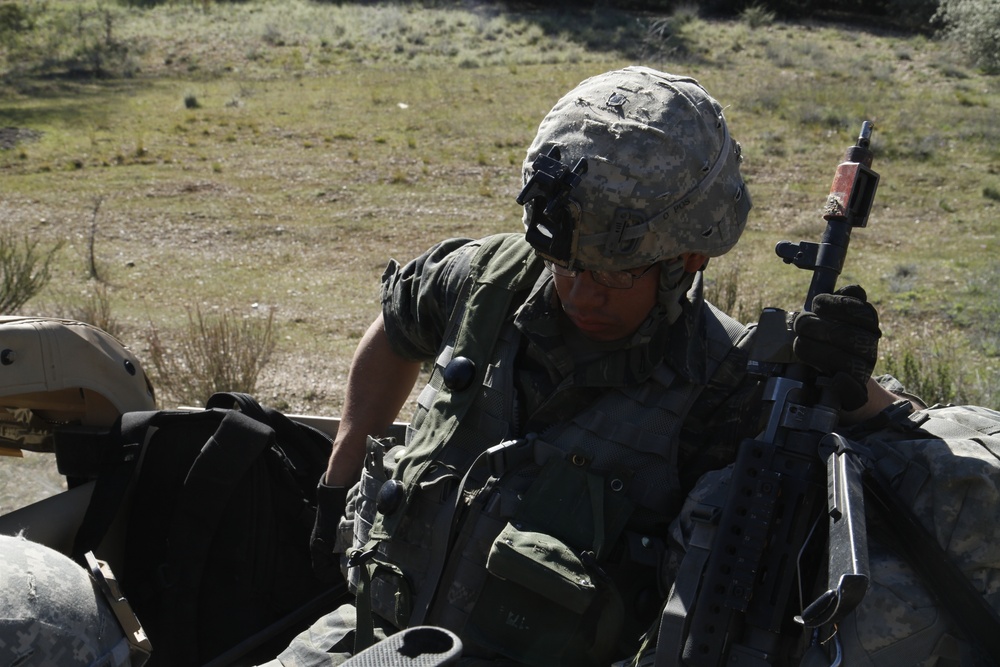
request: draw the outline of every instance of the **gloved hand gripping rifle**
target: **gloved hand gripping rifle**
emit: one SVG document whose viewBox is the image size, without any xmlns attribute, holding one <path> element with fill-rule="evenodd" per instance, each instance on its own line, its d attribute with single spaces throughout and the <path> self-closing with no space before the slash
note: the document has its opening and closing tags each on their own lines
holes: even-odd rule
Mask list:
<svg viewBox="0 0 1000 667">
<path fill-rule="evenodd" d="M 726 502 L 719 516 L 703 579 L 691 612 L 682 655 L 683 664 L 711 667 L 730 663 L 742 667 L 782 664 L 782 634 L 798 623 L 814 628 L 840 620 L 862 600 L 868 586 L 867 551 L 860 467 L 834 431 L 838 423 L 840 400 L 830 383 L 793 358 L 792 315 L 777 309 L 766 309 L 761 316 L 749 371 L 766 377 L 764 399 L 768 413 L 766 430 L 759 438 L 745 440 L 740 446 Z M 871 123 L 865 121 L 858 139 L 836 171 L 825 212 L 826 228 L 820 243 L 779 243 L 775 251 L 786 262 L 813 272 L 804 310 L 810 310 L 815 295 L 833 292 L 844 263 L 852 230 L 866 225 L 879 177 L 871 168 Z M 811 602 L 802 598 L 812 595 L 821 563 L 828 562 L 828 589 Z M 824 513 L 829 516 L 829 542 L 813 534 Z"/>
</svg>

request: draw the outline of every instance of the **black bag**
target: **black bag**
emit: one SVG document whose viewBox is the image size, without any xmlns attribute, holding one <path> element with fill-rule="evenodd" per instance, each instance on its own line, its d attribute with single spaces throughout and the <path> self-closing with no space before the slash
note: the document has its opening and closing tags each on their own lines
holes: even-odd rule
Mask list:
<svg viewBox="0 0 1000 667">
<path fill-rule="evenodd" d="M 323 583 L 312 573 L 308 542 L 315 515 L 315 488 L 327 465 L 331 441 L 325 434 L 260 405 L 248 394 L 214 394 L 203 411 L 156 411 L 125 413 L 115 433 L 73 550 L 78 555 L 95 548 L 103 538 L 130 483 L 134 489 L 128 509 L 119 583 L 154 646 L 149 666 L 203 665 L 214 659 L 220 664 L 248 664 L 275 656 L 301 628 L 334 605 L 344 590 L 343 582 Z"/>
</svg>

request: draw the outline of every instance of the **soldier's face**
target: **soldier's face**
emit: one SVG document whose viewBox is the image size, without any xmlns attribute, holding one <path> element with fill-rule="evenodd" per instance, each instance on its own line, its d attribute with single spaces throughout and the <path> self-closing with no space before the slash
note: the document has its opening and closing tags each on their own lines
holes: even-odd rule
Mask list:
<svg viewBox="0 0 1000 667">
<path fill-rule="evenodd" d="M 658 264 L 635 280 L 631 289 L 618 289 L 605 286 L 595 281 L 590 271 L 582 271 L 573 276 L 554 274 L 555 288 L 566 316 L 586 337 L 599 341 L 612 341 L 628 337 L 637 330 L 657 302 L 660 268 Z M 637 267 L 630 272 L 638 276 L 646 267 Z"/>
</svg>

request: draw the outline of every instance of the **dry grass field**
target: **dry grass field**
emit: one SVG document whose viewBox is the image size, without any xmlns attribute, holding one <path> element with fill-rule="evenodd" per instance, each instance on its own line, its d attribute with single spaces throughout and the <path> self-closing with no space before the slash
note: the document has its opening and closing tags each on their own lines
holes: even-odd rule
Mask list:
<svg viewBox="0 0 1000 667">
<path fill-rule="evenodd" d="M 99 312 L 143 359 L 151 328 L 178 346 L 192 311 L 254 320 L 274 315 L 278 343 L 255 391 L 262 401 L 287 411 L 338 415 L 348 363 L 357 340 L 378 310 L 378 280 L 388 259 L 409 260 L 436 239 L 519 229 L 521 211 L 514 201 L 523 153 L 543 115 L 564 92 L 591 74 L 633 63 L 694 75 L 724 104 L 734 136 L 743 143 L 746 173 L 755 205 L 744 244 L 708 269 L 717 299 L 745 320 L 753 320 L 762 305 L 798 309 L 809 277 L 777 260 L 772 249 L 777 240 L 818 240 L 824 226 L 820 214 L 837 163 L 865 120 L 875 121 L 875 169 L 883 176 L 869 227 L 855 233 L 843 280 L 862 283 L 878 306 L 886 326 L 882 368 L 923 378 L 931 400 L 959 400 L 1000 407 L 998 213 L 1000 209 L 1000 82 L 965 65 L 948 44 L 860 25 L 708 21 L 687 13 L 666 18 L 609 11 L 500 12 L 488 5 L 423 10 L 408 4 L 272 2 L 170 4 L 146 10 L 63 0 L 48 3 L 33 32 L 0 50 L 0 137 L 0 231 L 26 235 L 49 248 L 61 242 L 50 285 L 22 309 L 23 313 L 83 317 Z M 22 55 L 50 54 L 33 69 Z"/>
</svg>

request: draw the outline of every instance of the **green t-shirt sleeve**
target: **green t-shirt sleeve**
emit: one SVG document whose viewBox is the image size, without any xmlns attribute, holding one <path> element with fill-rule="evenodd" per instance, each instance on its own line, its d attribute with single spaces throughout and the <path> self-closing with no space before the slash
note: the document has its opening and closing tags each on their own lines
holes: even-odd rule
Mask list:
<svg viewBox="0 0 1000 667">
<path fill-rule="evenodd" d="M 480 243 L 462 237 L 439 242 L 416 258 L 401 266 L 395 260 L 390 262 L 382 278 L 382 310 L 386 331 L 394 350 L 406 358 L 423 361 L 434 358 L 442 344 L 447 326 L 462 291 L 462 286 L 470 271 L 471 261 Z"/>
</svg>

